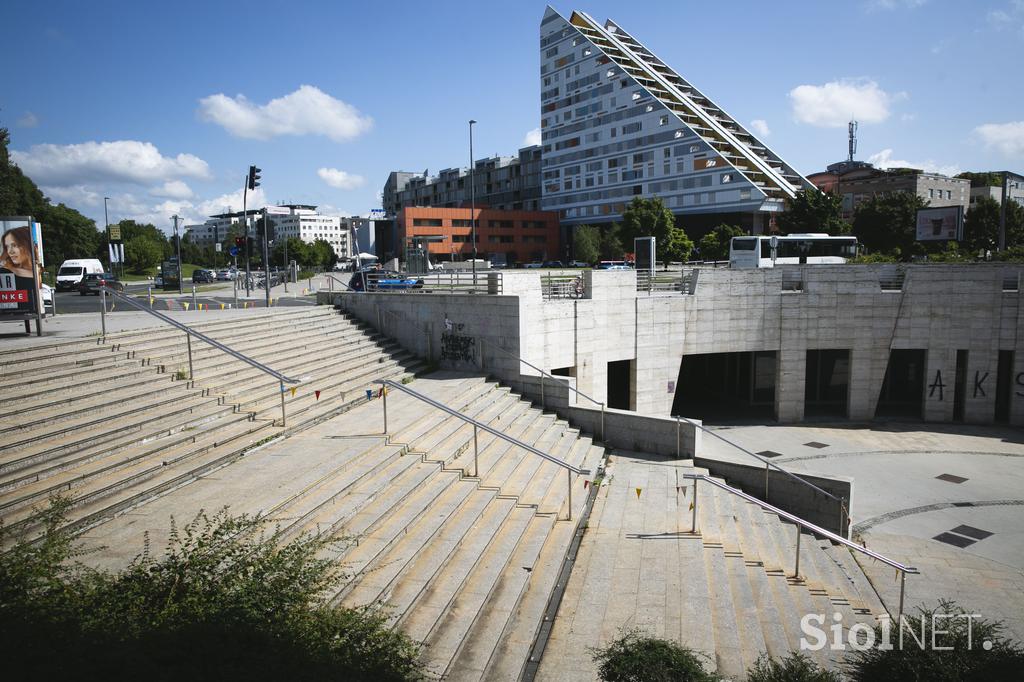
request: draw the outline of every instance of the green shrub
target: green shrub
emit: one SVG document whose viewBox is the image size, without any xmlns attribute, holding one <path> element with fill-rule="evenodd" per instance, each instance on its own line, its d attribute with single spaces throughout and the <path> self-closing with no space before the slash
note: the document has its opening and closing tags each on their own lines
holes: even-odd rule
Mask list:
<svg viewBox="0 0 1024 682">
<path fill-rule="evenodd" d="M 764 653 L 747 672 L 747 682 L 840 682 L 840 674 L 820 668 L 815 662 L 808 657 L 798 652 L 793 652 L 788 656 L 782 659 L 773 659 Z"/>
<path fill-rule="evenodd" d="M 915 617 L 905 616 L 908 628 L 913 630 L 913 636 L 905 628 L 902 644 L 895 623 L 891 629 L 891 649 L 881 649 L 877 645 L 862 651 L 853 651 L 847 655 L 846 665 L 850 679 L 860 682 L 900 682 L 911 681 L 944 682 L 977 681 L 994 682 L 1020 680 L 1024 664 L 1024 651 L 1017 642 L 1002 638 L 1003 624 L 979 617 L 969 619 L 962 617 L 973 613 L 949 601 L 941 601 L 935 609 L 920 608 Z M 883 631 L 880 625 L 875 628 L 875 643 L 883 641 Z M 941 614 L 938 621 L 933 620 L 935 614 Z M 990 648 L 986 648 L 985 642 L 990 642 Z M 948 646 L 950 650 L 937 650 Z M 934 636 L 935 648 L 931 647 Z"/>
<path fill-rule="evenodd" d="M 714 682 L 720 679 L 717 675 L 705 671 L 700 655 L 673 642 L 648 636 L 636 629 L 625 633 L 605 648 L 592 650 L 593 658 L 598 664 L 600 679 L 606 682 Z"/>
<path fill-rule="evenodd" d="M 143 678 L 161 680 L 420 680 L 426 676 L 417 660 L 418 648 L 407 637 L 388 628 L 381 617 L 361 611 L 330 608 L 324 601 L 345 580 L 333 561 L 324 558 L 331 542 L 306 535 L 287 542 L 260 517 L 199 514 L 193 522 L 173 531 L 162 557 L 153 558 L 147 548 L 123 570 L 115 573 L 91 569 L 81 564 L 69 533 L 63 532 L 65 501 L 47 511 L 47 530 L 38 542 L 17 541 L 0 559 L 0 653 L 7 669 L 18 671 L 18 679 L 134 680 Z M 0 540 L 8 540 L 2 527 Z"/>
</svg>

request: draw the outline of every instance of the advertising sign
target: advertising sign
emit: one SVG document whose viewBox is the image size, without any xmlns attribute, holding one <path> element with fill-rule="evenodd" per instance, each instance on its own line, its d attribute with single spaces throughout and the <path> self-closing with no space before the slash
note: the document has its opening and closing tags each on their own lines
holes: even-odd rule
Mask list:
<svg viewBox="0 0 1024 682">
<path fill-rule="evenodd" d="M 653 273 L 655 269 L 656 249 L 656 238 L 652 236 L 648 237 L 638 237 L 634 239 L 635 266 L 638 273 L 644 271 Z"/>
<path fill-rule="evenodd" d="M 955 241 L 962 238 L 963 218 L 963 208 L 960 204 L 956 206 L 917 209 L 916 238 L 919 241 Z"/>
<path fill-rule="evenodd" d="M 2 250 L 0 254 L 0 319 L 10 319 L 25 320 L 41 317 L 43 313 L 41 294 L 42 242 L 41 225 L 28 217 L 0 217 L 0 230 L 2 234 Z"/>
</svg>

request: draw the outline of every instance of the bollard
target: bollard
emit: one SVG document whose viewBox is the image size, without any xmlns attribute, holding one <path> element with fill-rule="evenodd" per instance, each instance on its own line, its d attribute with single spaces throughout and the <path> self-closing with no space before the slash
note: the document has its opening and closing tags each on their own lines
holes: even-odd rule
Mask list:
<svg viewBox="0 0 1024 682">
<path fill-rule="evenodd" d="M 233 278 L 233 297 L 234 307 L 237 308 L 238 302 L 237 293 L 238 295 L 237 276 Z"/>
<path fill-rule="evenodd" d="M 281 393 L 281 400 L 282 422 L 282 427 L 283 429 L 286 425 L 285 400 L 284 393 L 285 389 L 284 388 L 283 380 L 279 380 L 280 389 Z"/>
<path fill-rule="evenodd" d="M 147 295 L 150 305 L 151 309 L 153 308 L 154 300 L 152 294 L 152 287 L 150 284 L 147 288 Z"/>
<path fill-rule="evenodd" d="M 692 507 L 692 518 L 691 533 L 696 534 L 697 530 L 697 507 L 698 503 L 697 492 L 697 487 L 698 479 L 694 479 L 694 485 Z"/>
<path fill-rule="evenodd" d="M 101 302 L 101 329 L 103 342 L 105 343 L 106 330 L 105 323 L 106 303 L 105 301 L 106 297 L 106 293 L 104 288 L 100 286 Z"/>
<path fill-rule="evenodd" d="M 765 473 L 764 496 L 764 501 L 767 502 L 769 501 L 768 497 L 769 483 L 769 465 L 767 462 L 765 465 Z"/>
<path fill-rule="evenodd" d="M 796 525 L 797 536 L 795 556 L 795 563 L 794 576 L 792 577 L 799 579 L 800 546 L 801 538 L 801 527 L 798 525 Z"/>
<path fill-rule="evenodd" d="M 194 284 L 192 287 L 192 299 L 193 307 L 197 307 L 196 287 Z"/>
</svg>

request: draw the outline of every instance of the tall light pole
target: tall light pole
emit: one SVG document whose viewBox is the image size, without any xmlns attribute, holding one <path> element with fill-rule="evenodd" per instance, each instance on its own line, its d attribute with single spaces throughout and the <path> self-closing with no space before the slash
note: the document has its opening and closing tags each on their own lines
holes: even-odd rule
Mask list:
<svg viewBox="0 0 1024 682">
<path fill-rule="evenodd" d="M 477 121 L 470 119 L 469 124 L 470 162 L 470 184 L 471 206 L 471 230 L 472 250 L 473 256 L 472 267 L 474 290 L 475 293 L 477 282 L 476 266 L 477 254 L 476 229 L 475 202 L 475 167 L 473 149 L 473 126 Z"/>
<path fill-rule="evenodd" d="M 109 221 L 108 215 L 107 204 L 109 200 L 109 197 L 104 197 L 104 209 L 105 225 L 105 229 L 108 239 L 108 254 L 112 254 L 113 252 L 111 248 L 110 238 Z M 113 261 L 111 263 L 111 271 L 113 272 L 114 268 Z"/>
<path fill-rule="evenodd" d="M 182 267 L 180 251 L 180 239 L 178 235 L 178 227 L 179 215 L 173 215 L 172 218 L 174 222 L 174 231 L 176 247 L 177 263 L 177 274 L 179 295 L 183 295 L 182 280 Z M 166 273 L 162 274 L 166 277 Z"/>
</svg>

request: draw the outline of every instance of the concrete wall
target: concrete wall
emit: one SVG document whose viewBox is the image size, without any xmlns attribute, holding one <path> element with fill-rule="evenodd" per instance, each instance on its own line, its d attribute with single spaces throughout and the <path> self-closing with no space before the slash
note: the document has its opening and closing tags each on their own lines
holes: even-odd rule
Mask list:
<svg viewBox="0 0 1024 682">
<path fill-rule="evenodd" d="M 505 349 L 542 369 L 571 368 L 576 388 L 600 402 L 608 402 L 608 362 L 630 359 L 635 366 L 629 407 L 647 417 L 669 417 L 675 391 L 701 392 L 702 386 L 678 386 L 680 363 L 685 354 L 770 351 L 777 352 L 776 416 L 783 423 L 803 420 L 806 354 L 809 349 L 846 349 L 850 351 L 849 419 L 873 419 L 891 349 L 925 349 L 927 361 L 923 416 L 926 421 L 951 420 L 956 350 L 969 351 L 965 421 L 990 424 L 994 418 L 998 351 L 1014 351 L 1009 423 L 1024 426 L 1024 296 L 1018 291 L 1002 291 L 1005 275 L 1020 283 L 1024 269 L 1017 264 L 895 265 L 791 266 L 760 270 L 702 269 L 694 294 L 636 292 L 634 271 L 584 271 L 586 292 L 583 299 L 542 300 L 540 272 L 504 270 L 502 296 L 382 293 L 342 295 L 339 300 L 358 317 L 383 329 L 413 351 L 454 369 L 483 369 L 509 382 L 538 373 L 500 351 Z M 883 291 L 879 281 L 903 278 L 902 287 Z M 323 304 L 333 300 L 323 293 Z"/>
<path fill-rule="evenodd" d="M 780 471 L 769 469 L 767 475 L 767 497 L 765 487 L 766 472 L 764 466 L 749 465 L 697 456 L 694 461 L 695 466 L 705 468 L 713 475 L 724 478 L 730 485 L 819 526 L 845 537 L 849 530 L 849 521 L 845 513 L 841 512 L 839 503 Z M 846 501 L 845 508 L 850 510 L 853 494 L 853 478 L 837 476 L 824 477 L 801 473 L 800 477 L 837 497 Z"/>
</svg>

